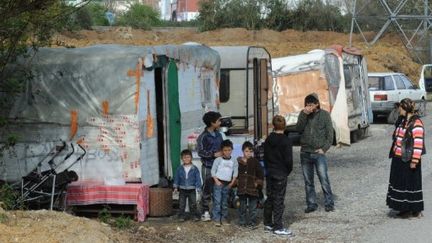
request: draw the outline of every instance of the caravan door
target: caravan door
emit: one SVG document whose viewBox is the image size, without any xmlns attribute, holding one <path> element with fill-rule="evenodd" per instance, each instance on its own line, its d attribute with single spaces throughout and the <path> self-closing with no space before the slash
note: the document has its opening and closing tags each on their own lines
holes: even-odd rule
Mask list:
<svg viewBox="0 0 432 243">
<path fill-rule="evenodd" d="M 254 76 L 253 74 L 254 86 L 254 107 L 255 111 L 254 122 L 255 126 L 254 133 L 255 139 L 259 139 L 263 137 L 268 135 L 268 116 L 269 112 L 268 105 L 269 78 L 268 71 L 268 59 L 254 59 L 253 66 Z"/>
</svg>

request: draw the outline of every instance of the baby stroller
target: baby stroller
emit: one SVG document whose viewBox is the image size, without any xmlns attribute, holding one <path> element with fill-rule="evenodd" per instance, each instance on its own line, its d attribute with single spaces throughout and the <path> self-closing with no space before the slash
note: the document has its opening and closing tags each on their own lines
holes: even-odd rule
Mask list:
<svg viewBox="0 0 432 243">
<path fill-rule="evenodd" d="M 20 188 L 21 192 L 15 204 L 15 208 L 25 207 L 29 209 L 37 209 L 46 208 L 51 210 L 55 207 L 60 210 L 65 207 L 59 203 L 64 196 L 68 184 L 79 179 L 76 172 L 68 170 L 84 157 L 87 151 L 82 146 L 78 144 L 78 146 L 83 152 L 64 170 L 58 173 L 56 170 L 62 165 L 75 153 L 75 149 L 72 143 L 70 144 L 71 150 L 62 160 L 56 164 L 54 159 L 58 158 L 67 147 L 66 143 L 63 141 L 61 146 L 57 146 L 52 149 L 49 154 L 44 157 L 30 173 L 22 178 Z M 50 169 L 43 171 L 41 170 L 45 164 L 45 160 Z"/>
</svg>

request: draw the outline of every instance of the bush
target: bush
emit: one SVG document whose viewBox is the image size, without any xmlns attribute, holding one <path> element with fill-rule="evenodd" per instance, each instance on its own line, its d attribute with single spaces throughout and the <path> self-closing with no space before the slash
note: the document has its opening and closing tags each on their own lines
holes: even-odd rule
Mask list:
<svg viewBox="0 0 432 243">
<path fill-rule="evenodd" d="M 305 31 L 311 30 L 348 31 L 350 26 L 351 17 L 342 15 L 338 7 L 333 5 L 328 4 L 321 0 L 298 0 L 296 8 L 290 8 L 289 0 L 250 0 L 246 1 L 238 0 L 204 0 L 200 2 L 200 13 L 198 19 L 200 30 L 203 31 L 212 30 L 218 28 L 225 28 L 240 27 L 250 29 L 257 29 L 264 27 L 280 31 L 290 28 L 293 28 Z"/>
<path fill-rule="evenodd" d="M 10 210 L 14 209 L 15 204 L 17 199 L 19 195 L 18 194 L 10 185 L 6 184 L 5 184 L 0 187 L 0 202 L 2 202 L 2 207 L 6 210 Z"/>
<path fill-rule="evenodd" d="M 92 24 L 98 26 L 108 26 L 109 24 L 108 20 L 105 15 L 105 14 L 107 11 L 107 10 L 103 5 L 95 3 L 91 3 L 84 7 L 84 9 L 87 9 L 90 13 L 91 18 L 92 20 Z"/>
<path fill-rule="evenodd" d="M 121 15 L 118 19 L 117 25 L 124 26 L 130 26 L 133 28 L 148 30 L 153 26 L 158 25 L 160 21 L 159 18 L 159 13 L 154 10 L 149 6 L 136 3 L 132 4 L 128 11 Z"/>
<path fill-rule="evenodd" d="M 122 215 L 120 217 L 116 218 L 114 225 L 116 228 L 121 229 L 126 229 L 131 227 L 133 221 L 129 217 Z"/>
<path fill-rule="evenodd" d="M 109 206 L 107 206 L 102 209 L 102 210 L 98 212 L 98 219 L 102 222 L 108 224 L 112 218 L 112 216 L 110 212 L 109 211 Z"/>
</svg>

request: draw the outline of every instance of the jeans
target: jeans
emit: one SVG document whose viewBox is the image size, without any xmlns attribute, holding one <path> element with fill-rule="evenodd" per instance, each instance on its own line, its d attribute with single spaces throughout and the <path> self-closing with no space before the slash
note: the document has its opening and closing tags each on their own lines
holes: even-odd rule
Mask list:
<svg viewBox="0 0 432 243">
<path fill-rule="evenodd" d="M 267 177 L 266 180 L 267 185 L 266 190 L 267 198 L 264 204 L 264 225 L 268 226 L 272 226 L 274 230 L 284 229 L 283 228 L 282 218 L 285 207 L 284 202 L 287 183 L 287 176 L 281 177 Z"/>
<path fill-rule="evenodd" d="M 222 220 L 226 220 L 228 216 L 228 195 L 229 193 L 228 182 L 223 182 L 221 186 L 219 186 L 215 184 L 213 187 L 213 195 L 212 216 L 212 220 L 218 222 Z"/>
<path fill-rule="evenodd" d="M 194 217 L 199 218 L 200 216 L 199 212 L 197 211 L 196 200 L 196 190 L 194 189 L 187 190 L 185 189 L 180 189 L 179 192 L 179 211 L 178 215 L 180 219 L 185 217 L 185 213 L 186 199 L 188 200 L 189 206 L 189 210 L 192 217 Z"/>
<path fill-rule="evenodd" d="M 201 173 L 202 173 L 203 186 L 202 190 L 201 207 L 202 213 L 206 212 L 204 211 L 209 211 L 209 204 L 211 200 L 211 196 L 212 194 L 214 181 L 211 175 L 211 168 L 208 168 L 203 165 L 202 164 L 202 169 Z"/>
<path fill-rule="evenodd" d="M 240 203 L 239 216 L 239 223 L 240 225 L 244 225 L 248 224 L 257 225 L 257 204 L 258 198 L 253 196 L 245 195 L 240 195 L 239 198 Z"/>
<path fill-rule="evenodd" d="M 312 208 L 316 209 L 318 206 L 316 202 L 316 193 L 314 183 L 314 169 L 316 169 L 318 177 L 320 181 L 322 190 L 324 194 L 326 207 L 333 207 L 334 205 L 333 196 L 328 175 L 327 171 L 328 169 L 326 156 L 323 154 L 311 153 L 301 152 L 301 162 L 304 179 L 305 184 L 306 198 L 306 203 L 308 208 Z"/>
</svg>

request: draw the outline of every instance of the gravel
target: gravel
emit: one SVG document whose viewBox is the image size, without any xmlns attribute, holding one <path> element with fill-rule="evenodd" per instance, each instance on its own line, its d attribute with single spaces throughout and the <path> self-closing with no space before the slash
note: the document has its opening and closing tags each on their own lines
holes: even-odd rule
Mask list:
<svg viewBox="0 0 432 243">
<path fill-rule="evenodd" d="M 313 213 L 307 214 L 303 212 L 305 208 L 305 197 L 304 186 L 299 157 L 299 148 L 295 148 L 294 153 L 295 160 L 293 173 L 289 177 L 285 203 L 286 207 L 284 218 L 285 224 L 294 232 L 295 236 L 289 240 L 295 242 L 363 242 L 367 241 L 384 242 L 390 239 L 388 235 L 398 231 L 398 224 L 402 230 L 406 221 L 392 218 L 388 216 L 389 210 L 385 202 L 390 170 L 390 161 L 388 154 L 391 143 L 391 136 L 394 126 L 386 124 L 373 124 L 370 128 L 368 137 L 348 147 L 333 148 L 328 152 L 329 170 L 329 175 L 333 191 L 335 195 L 335 212 L 324 212 L 323 196 L 317 176 L 315 176 L 315 183 L 318 195 L 319 210 Z M 424 155 L 422 168 L 425 193 L 425 205 L 426 211 L 432 200 L 427 200 L 432 185 L 431 172 L 432 145 L 430 138 L 426 138 L 428 154 Z M 231 242 L 269 242 L 280 238 L 270 234 L 264 234 L 262 228 L 253 232 L 246 233 L 230 238 Z M 420 227 L 412 227 L 411 233 L 419 239 L 426 241 L 432 239 L 432 233 Z M 423 118 L 427 132 L 432 130 L 432 115 Z M 430 215 L 425 211 L 425 217 L 419 220 L 419 224 L 429 228 Z M 431 114 L 431 105 L 427 105 Z"/>
</svg>

